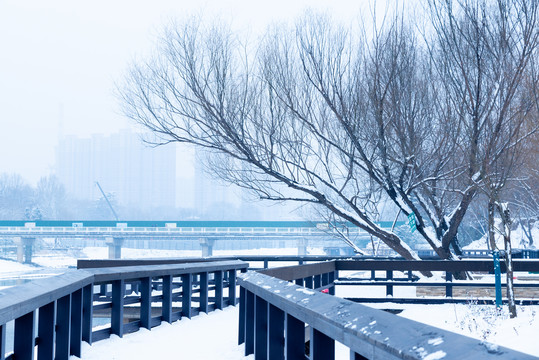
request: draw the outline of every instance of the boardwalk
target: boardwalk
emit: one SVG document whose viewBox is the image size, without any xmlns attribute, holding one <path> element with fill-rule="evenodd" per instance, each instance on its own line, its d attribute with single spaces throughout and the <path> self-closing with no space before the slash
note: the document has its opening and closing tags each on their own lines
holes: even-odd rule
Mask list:
<svg viewBox="0 0 539 360">
<path fill-rule="evenodd" d="M 83 360 L 125 360 L 148 359 L 185 359 L 193 360 L 218 359 L 223 360 L 254 359 L 254 355 L 243 357 L 244 345 L 237 346 L 238 316 L 238 309 L 234 307 L 227 307 L 223 311 L 217 310 L 207 315 L 203 313 L 190 319 L 184 318 L 171 324 L 163 323 L 150 331 L 142 329 L 135 333 L 125 335 L 123 339 L 113 336 L 109 339 L 97 342 L 90 346 L 84 342 L 83 355 Z"/>
</svg>

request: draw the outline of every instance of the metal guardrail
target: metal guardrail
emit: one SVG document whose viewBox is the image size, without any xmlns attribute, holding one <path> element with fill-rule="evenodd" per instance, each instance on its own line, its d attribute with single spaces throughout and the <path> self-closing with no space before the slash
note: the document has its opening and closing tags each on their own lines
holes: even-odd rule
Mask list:
<svg viewBox="0 0 539 360">
<path fill-rule="evenodd" d="M 423 359 L 427 357 L 449 359 L 534 359 L 536 357 L 498 346 L 494 348 L 477 340 L 420 323 L 317 291 L 324 288 L 324 277 L 328 282 L 331 274 L 340 271 L 372 266 L 373 261 L 332 261 L 323 263 L 272 269 L 259 272 L 250 271 L 239 276 L 240 294 L 239 343 L 245 343 L 245 355 L 255 354 L 255 359 L 292 359 L 331 360 L 335 358 L 335 340 L 350 348 L 350 359 Z M 410 267 L 419 270 L 427 266 L 434 270 L 444 270 L 459 271 L 467 266 L 443 261 L 421 265 L 422 261 L 413 263 L 394 261 L 375 265 L 375 267 L 388 266 L 394 270 Z M 474 261 L 469 268 L 484 269 L 484 261 Z M 518 268 L 527 268 L 530 264 L 520 264 Z M 305 335 L 306 325 L 310 335 Z M 335 283 L 325 285 L 334 288 Z M 321 283 L 315 283 L 317 277 Z M 536 268 L 538 263 L 530 267 Z"/>
<path fill-rule="evenodd" d="M 0 360 L 33 360 L 36 345 L 38 359 L 68 359 L 70 355 L 81 357 L 82 340 L 91 343 L 106 338 L 113 334 L 121 337 L 142 327 L 150 329 L 163 321 L 171 322 L 184 316 L 191 317 L 201 311 L 205 312 L 236 304 L 236 271 L 245 271 L 249 264 L 236 260 L 164 265 L 150 265 L 82 270 L 73 270 L 51 278 L 36 280 L 30 283 L 2 290 L 0 294 Z M 93 312 L 103 311 L 110 313 L 110 327 L 93 331 Z M 6 355 L 6 324 L 14 319 L 13 352 Z M 132 309 L 136 308 L 138 319 L 124 323 L 126 309 Z M 152 305 L 156 302 L 161 302 L 161 314 L 152 314 Z M 160 295 L 152 295 L 152 289 L 161 291 Z M 180 302 L 183 306 L 175 307 L 174 302 Z"/>
</svg>

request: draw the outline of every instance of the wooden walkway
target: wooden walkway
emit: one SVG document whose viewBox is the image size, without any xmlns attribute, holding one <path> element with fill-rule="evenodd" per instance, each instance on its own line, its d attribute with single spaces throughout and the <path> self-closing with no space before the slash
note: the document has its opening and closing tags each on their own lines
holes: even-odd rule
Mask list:
<svg viewBox="0 0 539 360">
<path fill-rule="evenodd" d="M 237 345 L 238 319 L 238 308 L 230 306 L 221 311 L 217 310 L 207 314 L 202 313 L 190 319 L 184 318 L 171 324 L 163 323 L 149 331 L 141 328 L 138 332 L 126 335 L 121 339 L 115 336 L 95 343 L 91 346 L 85 343 L 83 349 L 83 360 L 113 360 L 162 359 L 223 360 L 254 359 L 254 355 L 244 356 L 244 345 Z"/>
</svg>

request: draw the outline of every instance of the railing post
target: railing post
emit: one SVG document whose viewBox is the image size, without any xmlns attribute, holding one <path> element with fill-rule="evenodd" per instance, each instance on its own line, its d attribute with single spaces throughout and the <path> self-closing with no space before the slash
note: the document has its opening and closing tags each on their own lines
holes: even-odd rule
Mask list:
<svg viewBox="0 0 539 360">
<path fill-rule="evenodd" d="M 216 271 L 214 275 L 215 283 L 215 308 L 218 309 L 222 309 L 223 307 L 223 271 Z"/>
<path fill-rule="evenodd" d="M 245 324 L 246 322 L 245 331 L 245 356 L 247 356 L 254 353 L 254 335 L 255 331 L 254 327 L 255 321 L 254 322 L 255 312 L 255 298 L 254 294 L 246 290 L 246 301 Z"/>
<path fill-rule="evenodd" d="M 164 321 L 171 323 L 172 321 L 172 275 L 164 275 L 162 279 L 163 284 L 162 293 L 163 296 L 162 301 L 162 316 Z"/>
<path fill-rule="evenodd" d="M 182 280 L 182 315 L 190 319 L 191 317 L 191 310 L 192 288 L 192 279 L 191 274 L 185 274 L 181 276 Z"/>
<path fill-rule="evenodd" d="M 107 294 L 107 284 L 105 283 L 106 284 L 101 284 L 100 287 L 99 295 L 102 296 L 106 296 Z"/>
<path fill-rule="evenodd" d="M 329 292 L 327 292 L 331 295 L 335 295 L 335 287 L 334 283 L 336 278 L 338 279 L 337 271 L 333 271 L 329 273 L 329 283 L 333 285 L 329 288 Z"/>
<path fill-rule="evenodd" d="M 54 301 L 50 303 L 39 308 L 38 317 L 38 335 L 39 339 L 38 350 L 38 360 L 48 359 L 52 360 L 54 357 L 55 324 L 56 312 L 56 304 Z"/>
<path fill-rule="evenodd" d="M 322 275 L 320 274 L 316 274 L 318 275 L 314 275 L 313 279 L 314 285 L 313 289 L 317 289 L 322 286 Z"/>
<path fill-rule="evenodd" d="M 452 272 L 447 271 L 446 274 L 446 297 L 451 297 L 453 296 L 452 289 L 453 288 L 452 283 L 453 275 L 452 277 Z"/>
<path fill-rule="evenodd" d="M 301 321 L 297 319 L 289 314 L 286 314 L 285 318 L 286 320 L 286 329 L 285 342 L 286 360 L 305 360 L 305 324 Z"/>
<path fill-rule="evenodd" d="M 5 360 L 6 345 L 6 326 L 7 325 L 3 324 L 1 325 L 0 326 L 0 360 Z"/>
<path fill-rule="evenodd" d="M 70 342 L 71 328 L 70 330 L 71 320 L 71 295 L 67 295 L 57 300 L 56 339 L 56 355 L 55 359 L 63 359 L 67 360 L 69 358 Z"/>
<path fill-rule="evenodd" d="M 284 338 L 284 331 L 285 315 L 284 311 L 273 305 L 269 303 L 269 314 L 268 337 L 268 359 L 273 360 L 284 360 L 284 347 L 285 343 Z"/>
<path fill-rule="evenodd" d="M 304 285 L 306 288 L 313 289 L 313 277 L 311 276 L 304 278 Z"/>
<path fill-rule="evenodd" d="M 393 285 L 388 285 L 390 284 L 386 285 L 386 296 L 393 296 Z M 386 273 L 386 281 L 391 281 L 393 278 L 393 271 L 391 270 L 387 270 Z"/>
<path fill-rule="evenodd" d="M 263 265 L 264 269 L 268 269 L 269 265 L 268 266 L 268 261 L 266 258 L 263 263 Z"/>
<path fill-rule="evenodd" d="M 80 358 L 81 357 L 82 341 L 82 324 L 83 320 L 82 318 L 83 314 L 82 301 L 82 288 L 73 292 L 71 298 L 71 329 L 70 350 L 70 354 Z"/>
<path fill-rule="evenodd" d="M 33 311 L 16 319 L 15 320 L 14 343 L 14 354 L 17 360 L 34 360 L 34 349 L 35 345 L 34 328 L 35 311 Z"/>
<path fill-rule="evenodd" d="M 93 314 L 93 284 L 89 284 L 83 288 L 83 313 L 82 336 L 82 340 L 86 342 L 91 345 L 92 343 L 92 336 Z"/>
<path fill-rule="evenodd" d="M 246 292 L 245 288 L 241 287 L 240 288 L 239 310 L 239 324 L 238 329 L 239 327 L 238 336 L 238 345 L 244 344 L 245 340 L 245 323 L 246 301 Z"/>
<path fill-rule="evenodd" d="M 208 313 L 208 273 L 206 272 L 200 274 L 200 311 L 203 312 Z"/>
<path fill-rule="evenodd" d="M 325 273 L 321 275 L 322 284 L 320 285 L 325 286 L 329 284 L 329 273 Z"/>
<path fill-rule="evenodd" d="M 255 296 L 255 360 L 267 360 L 268 344 L 267 345 L 268 337 L 268 303 L 260 297 Z"/>
<path fill-rule="evenodd" d="M 145 277 L 140 280 L 140 286 L 141 302 L 140 315 L 141 327 L 151 330 L 151 293 L 152 295 L 151 278 L 149 277 Z"/>
<path fill-rule="evenodd" d="M 335 341 L 321 332 L 317 330 L 311 326 L 310 340 L 310 360 L 335 360 Z"/>
<path fill-rule="evenodd" d="M 125 283 L 123 279 L 121 280 L 116 280 L 112 282 L 112 299 L 111 322 L 111 333 L 123 338 L 123 321 L 124 299 L 124 291 Z"/>
<path fill-rule="evenodd" d="M 236 269 L 234 269 L 228 271 L 228 305 L 236 306 Z"/>
</svg>

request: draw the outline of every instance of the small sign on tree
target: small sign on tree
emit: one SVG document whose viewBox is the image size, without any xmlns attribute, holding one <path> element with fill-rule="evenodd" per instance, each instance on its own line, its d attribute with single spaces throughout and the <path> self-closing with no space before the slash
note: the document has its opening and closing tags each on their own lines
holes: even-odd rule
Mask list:
<svg viewBox="0 0 539 360">
<path fill-rule="evenodd" d="M 408 223 L 410 227 L 412 233 L 417 230 L 417 222 L 415 214 L 413 212 L 408 215 Z"/>
</svg>

